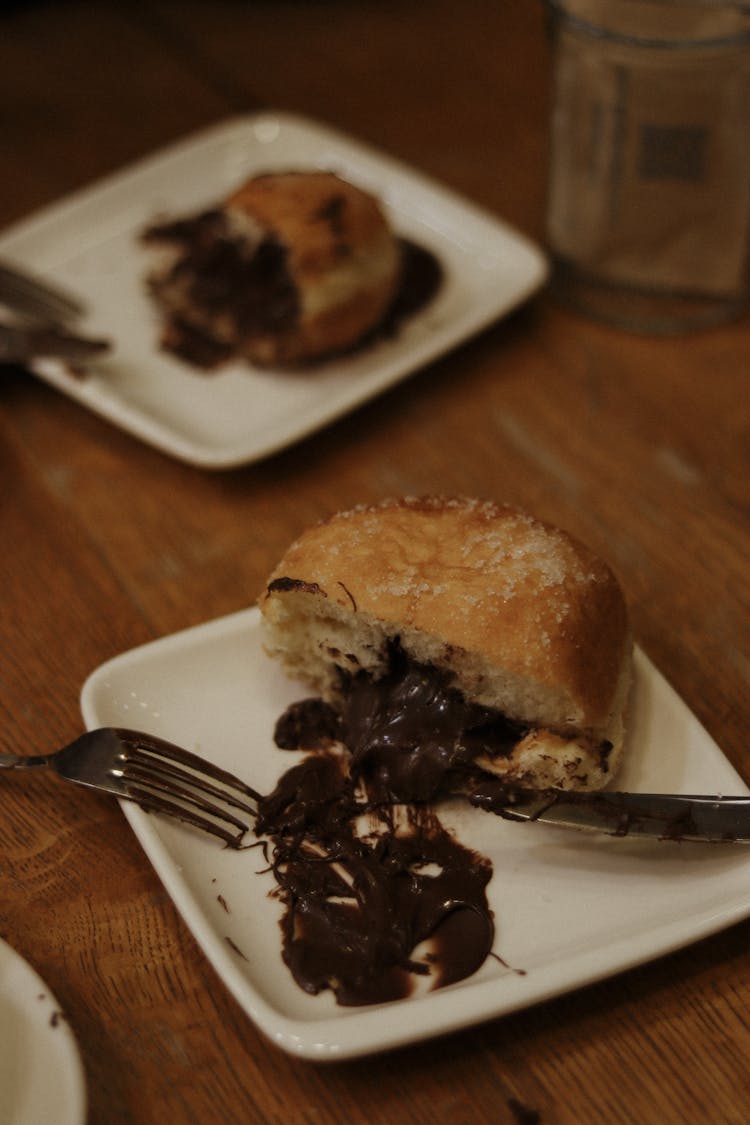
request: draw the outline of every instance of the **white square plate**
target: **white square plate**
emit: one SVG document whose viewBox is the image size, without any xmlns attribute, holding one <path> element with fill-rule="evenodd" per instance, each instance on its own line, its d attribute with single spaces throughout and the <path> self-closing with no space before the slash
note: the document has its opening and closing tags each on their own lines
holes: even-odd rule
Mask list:
<svg viewBox="0 0 750 1125">
<path fill-rule="evenodd" d="M 460 841 L 490 858 L 495 872 L 487 890 L 496 925 L 495 953 L 473 977 L 445 988 L 393 1003 L 363 1008 L 339 1008 L 329 992 L 311 998 L 296 985 L 281 959 L 280 904 L 268 895 L 275 885 L 257 849 L 233 851 L 180 825 L 125 803 L 122 807 L 152 864 L 218 975 L 258 1027 L 285 1051 L 315 1060 L 343 1059 L 424 1039 L 510 1012 L 649 960 L 750 915 L 750 850 L 741 847 L 611 838 L 536 824 L 513 824 L 461 804 L 440 811 L 441 821 L 455 830 Z M 145 730 L 193 749 L 266 793 L 299 756 L 276 749 L 272 736 L 275 721 L 288 703 L 310 693 L 284 675 L 261 651 L 259 611 L 249 609 L 142 646 L 111 660 L 92 673 L 81 691 L 85 726 L 116 725 Z M 745 794 L 749 791 L 708 734 L 639 650 L 626 762 L 617 786 L 632 790 Z"/>
<path fill-rule="evenodd" d="M 205 468 L 226 469 L 271 454 L 356 407 L 509 312 L 542 285 L 547 275 L 546 257 L 535 246 L 497 218 L 400 163 L 325 126 L 294 116 L 268 113 L 229 120 L 177 144 L 29 218 L 0 235 L 0 257 L 35 270 L 83 299 L 90 311 L 79 325 L 81 333 L 113 339 L 114 353 L 93 365 L 86 380 L 75 380 L 57 362 L 36 363 L 35 372 L 58 389 L 139 438 L 172 455 Z M 445 282 L 434 300 L 394 335 L 357 354 L 331 360 L 313 371 L 298 373 L 256 369 L 244 363 L 229 363 L 213 374 L 200 373 L 159 350 L 156 315 L 144 289 L 144 276 L 152 258 L 138 240 L 140 232 L 157 216 L 182 216 L 214 204 L 249 176 L 264 171 L 324 167 L 379 195 L 396 232 L 432 250 L 444 264 Z"/>
</svg>

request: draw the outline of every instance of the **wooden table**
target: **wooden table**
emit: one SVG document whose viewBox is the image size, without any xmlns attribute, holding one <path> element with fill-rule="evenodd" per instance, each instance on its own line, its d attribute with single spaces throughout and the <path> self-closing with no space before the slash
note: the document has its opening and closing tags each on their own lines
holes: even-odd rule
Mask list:
<svg viewBox="0 0 750 1125">
<path fill-rule="evenodd" d="M 565 312 L 544 295 L 362 409 L 264 462 L 221 474 L 201 471 L 143 445 L 16 368 L 3 370 L 0 392 L 0 581 L 2 749 L 20 752 L 52 749 L 80 732 L 79 688 L 99 663 L 140 643 L 248 606 L 289 540 L 308 523 L 335 509 L 393 494 L 460 493 L 507 499 L 569 529 L 609 559 L 627 592 L 637 639 L 743 775 L 750 779 L 748 681 L 750 642 L 747 584 L 750 496 L 750 319 L 678 339 L 628 336 Z M 262 1037 L 222 986 L 174 908 L 115 802 L 41 778 L 2 778 L 0 934 L 39 970 L 60 1002 L 80 1044 L 87 1075 L 91 1122 L 517 1122 L 747 1122 L 750 1087 L 750 923 L 743 923 L 639 969 L 474 1029 L 381 1056 L 322 1066 L 291 1059 Z M 376 3 L 357 1 L 86 3 L 13 5 L 0 19 L 0 100 L 4 108 L 0 219 L 3 226 L 173 140 L 237 112 L 275 106 L 324 120 L 415 165 L 542 240 L 550 54 L 540 5 L 528 0 Z"/>
</svg>

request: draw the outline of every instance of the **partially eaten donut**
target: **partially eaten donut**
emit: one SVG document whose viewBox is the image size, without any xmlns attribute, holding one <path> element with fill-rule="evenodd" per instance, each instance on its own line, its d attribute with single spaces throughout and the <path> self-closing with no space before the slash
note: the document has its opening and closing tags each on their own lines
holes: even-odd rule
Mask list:
<svg viewBox="0 0 750 1125">
<path fill-rule="evenodd" d="M 328 171 L 271 172 L 253 177 L 215 207 L 186 218 L 152 224 L 143 236 L 146 243 L 162 252 L 146 281 L 164 321 L 164 347 L 200 366 L 210 367 L 235 354 L 261 366 L 305 364 L 354 346 L 379 324 L 396 295 L 401 275 L 402 247 L 390 226 L 380 202 L 372 194 Z"/>
<path fill-rule="evenodd" d="M 278 744 L 314 746 L 326 740 L 342 742 L 351 754 L 351 768 L 376 792 L 401 801 L 430 799 L 480 771 L 522 788 L 595 790 L 607 785 L 618 768 L 624 745 L 624 714 L 631 676 L 632 645 L 626 604 L 618 582 L 608 565 L 568 534 L 514 508 L 476 499 L 428 497 L 396 499 L 339 513 L 303 533 L 279 561 L 260 599 L 267 652 L 317 695 L 290 708 L 277 727 Z"/>
</svg>

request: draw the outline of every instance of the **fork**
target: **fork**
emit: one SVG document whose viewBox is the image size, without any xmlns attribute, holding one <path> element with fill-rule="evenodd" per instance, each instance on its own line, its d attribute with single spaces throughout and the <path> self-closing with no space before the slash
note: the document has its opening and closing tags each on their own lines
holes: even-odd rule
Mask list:
<svg viewBox="0 0 750 1125">
<path fill-rule="evenodd" d="M 85 310 L 82 303 L 50 283 L 6 263 L 0 263 L 0 304 L 19 314 L 50 324 L 63 324 L 81 316 Z"/>
<path fill-rule="evenodd" d="M 49 767 L 65 780 L 133 801 L 147 812 L 163 813 L 222 839 L 227 847 L 240 848 L 249 826 L 239 813 L 255 817 L 255 810 L 248 802 L 248 798 L 257 803 L 261 795 L 232 774 L 165 740 L 134 730 L 106 727 L 87 732 L 57 752 L 30 756 L 0 753 L 0 769 L 23 769 Z"/>
</svg>

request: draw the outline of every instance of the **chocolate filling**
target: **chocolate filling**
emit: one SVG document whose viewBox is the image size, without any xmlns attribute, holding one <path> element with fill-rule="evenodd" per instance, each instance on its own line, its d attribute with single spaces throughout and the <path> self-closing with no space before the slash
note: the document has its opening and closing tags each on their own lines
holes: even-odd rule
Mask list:
<svg viewBox="0 0 750 1125">
<path fill-rule="evenodd" d="M 527 729 L 523 725 L 512 722 L 495 710 L 468 702 L 460 692 L 449 686 L 449 676 L 435 667 L 410 661 L 397 644 L 391 647 L 388 673 L 377 681 L 362 671 L 353 678 L 343 674 L 345 700 L 341 716 L 341 739 L 352 754 L 352 774 L 363 778 L 383 800 L 425 801 L 452 790 L 471 771 L 477 754 L 508 755 Z"/>
<path fill-rule="evenodd" d="M 178 256 L 168 272 L 149 279 L 149 289 L 162 308 L 167 320 L 164 346 L 199 367 L 210 367 L 230 356 L 254 335 L 286 331 L 293 326 L 299 314 L 298 294 L 288 272 L 286 250 L 272 237 L 265 237 L 255 244 L 237 236 L 222 211 L 213 208 L 194 217 L 150 226 L 142 236 L 146 243 L 166 243 L 177 248 Z M 214 327 L 220 319 L 221 329 Z"/>
<path fill-rule="evenodd" d="M 278 722 L 275 733 L 276 744 L 284 749 L 312 748 L 334 740 L 342 741 L 350 753 L 350 769 L 353 779 L 364 781 L 377 800 L 394 802 L 427 801 L 465 787 L 477 777 L 474 761 L 478 755 L 507 756 L 530 728 L 509 719 L 497 710 L 468 702 L 463 695 L 449 684 L 449 674 L 437 668 L 410 661 L 396 642 L 391 648 L 387 674 L 376 680 L 362 670 L 355 675 L 340 671 L 342 705 L 336 710 L 319 699 L 303 700 L 290 706 Z"/>
</svg>

